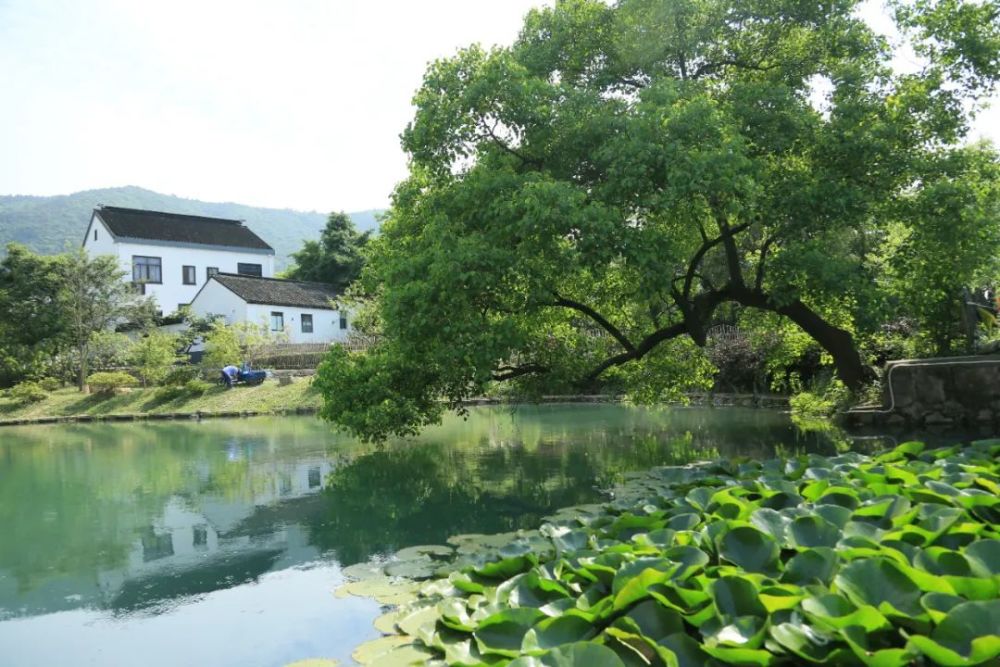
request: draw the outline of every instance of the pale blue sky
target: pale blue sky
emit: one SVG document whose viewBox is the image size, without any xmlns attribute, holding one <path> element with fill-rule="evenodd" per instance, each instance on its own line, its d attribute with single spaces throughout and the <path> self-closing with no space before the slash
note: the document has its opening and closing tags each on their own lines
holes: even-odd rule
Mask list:
<svg viewBox="0 0 1000 667">
<path fill-rule="evenodd" d="M 515 38 L 526 10 L 543 2 L 533 0 L 0 0 L 0 194 L 61 194 L 91 188 L 130 184 L 197 199 L 312 210 L 356 210 L 386 206 L 393 185 L 405 176 L 406 166 L 397 138 L 411 116 L 410 98 L 420 83 L 427 62 L 473 42 L 508 43 Z M 1000 137 L 1000 115 L 995 108 L 978 124 L 976 135 Z"/>
</svg>

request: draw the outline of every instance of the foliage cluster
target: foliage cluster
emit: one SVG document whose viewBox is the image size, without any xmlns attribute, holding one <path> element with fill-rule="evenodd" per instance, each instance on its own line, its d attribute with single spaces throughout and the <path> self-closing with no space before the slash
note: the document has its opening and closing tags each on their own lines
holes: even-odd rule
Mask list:
<svg viewBox="0 0 1000 667">
<path fill-rule="evenodd" d="M 481 535 L 457 541 L 458 555 L 448 546 L 407 548 L 386 565 L 355 567 L 350 574 L 365 578 L 345 586 L 345 591 L 401 606 L 375 623 L 390 636 L 359 648 L 354 657 L 369 665 L 424 663 L 466 665 L 726 665 L 977 665 L 1000 658 L 1000 441 L 926 451 L 921 443 L 908 443 L 872 459 L 853 452 L 835 457 L 804 456 L 761 462 L 742 460 L 653 470 L 620 489 L 611 504 L 564 509 L 541 528 L 504 545 Z M 424 583 L 400 583 L 384 576 L 443 577 Z"/>
<path fill-rule="evenodd" d="M 34 403 L 44 400 L 47 397 L 49 392 L 42 386 L 40 382 L 32 381 L 25 381 L 16 385 L 9 390 L 10 397 L 21 404 Z"/>
<path fill-rule="evenodd" d="M 1000 161 L 993 146 L 964 142 L 971 115 L 999 77 L 1000 15 L 971 0 L 894 2 L 898 41 L 886 40 L 859 17 L 860 0 L 826 3 L 763 0 L 731 1 L 572 0 L 530 12 L 515 43 L 488 51 L 475 45 L 429 65 L 401 142 L 410 159 L 410 176 L 397 187 L 379 237 L 371 241 L 357 291 L 372 299 L 380 329 L 377 349 L 368 356 L 332 354 L 325 366 L 326 417 L 366 437 L 409 433 L 497 381 L 508 382 L 529 396 L 543 388 L 584 392 L 619 383 L 634 399 L 657 399 L 670 384 L 701 377 L 708 334 L 724 315 L 758 313 L 755 331 L 782 333 L 769 374 L 776 378 L 809 348 L 853 392 L 872 380 L 870 344 L 884 334 L 884 325 L 911 317 L 923 350 L 951 352 L 961 341 L 953 326 L 962 288 L 997 281 L 996 247 L 1000 246 Z M 894 58 L 908 47 L 924 58 L 919 75 L 894 71 Z"/>
<path fill-rule="evenodd" d="M 228 324 L 220 318 L 213 321 L 204 335 L 205 354 L 201 364 L 210 371 L 215 371 L 227 365 L 238 365 L 245 362 L 255 366 L 262 358 L 272 353 L 275 346 L 288 341 L 286 332 L 272 332 L 267 324 L 248 322 Z"/>
<path fill-rule="evenodd" d="M 112 371 L 110 372 L 99 372 L 89 375 L 86 379 L 87 384 L 93 393 L 105 395 L 110 395 L 115 393 L 121 389 L 135 387 L 139 384 L 136 378 L 128 373 L 120 371 Z"/>
<path fill-rule="evenodd" d="M 286 273 L 287 277 L 298 280 L 327 283 L 335 287 L 339 293 L 343 293 L 358 277 L 364 265 L 363 251 L 369 239 L 369 232 L 358 233 L 350 216 L 342 212 L 330 214 L 318 241 L 306 240 L 300 250 L 292 254 L 294 264 Z"/>
</svg>

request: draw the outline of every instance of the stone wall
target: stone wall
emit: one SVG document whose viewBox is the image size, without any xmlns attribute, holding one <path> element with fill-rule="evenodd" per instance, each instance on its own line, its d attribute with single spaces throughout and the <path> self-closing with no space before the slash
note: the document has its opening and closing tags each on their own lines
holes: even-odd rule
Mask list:
<svg viewBox="0 0 1000 667">
<path fill-rule="evenodd" d="M 883 378 L 883 403 L 881 407 L 855 408 L 847 413 L 848 420 L 855 424 L 905 424 L 913 426 L 946 425 L 984 425 L 1000 423 L 1000 356 L 983 356 L 955 357 L 930 360 L 899 360 L 887 364 Z"/>
</svg>

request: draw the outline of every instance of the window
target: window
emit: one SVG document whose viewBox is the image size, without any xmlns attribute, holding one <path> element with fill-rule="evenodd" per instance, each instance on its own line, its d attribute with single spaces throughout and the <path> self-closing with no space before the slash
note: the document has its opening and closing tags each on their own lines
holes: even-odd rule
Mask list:
<svg viewBox="0 0 1000 667">
<path fill-rule="evenodd" d="M 161 258 L 157 257 L 143 256 L 133 256 L 133 282 L 142 283 L 147 283 L 162 284 L 161 265 Z"/>
<path fill-rule="evenodd" d="M 206 281 L 219 272 L 218 267 L 206 267 Z"/>
<path fill-rule="evenodd" d="M 94 241 L 97 241 L 98 237 L 98 231 L 95 227 L 94 232 Z"/>
<path fill-rule="evenodd" d="M 284 326 L 283 313 L 281 312 L 272 311 L 270 314 L 270 329 L 275 332 L 279 332 L 284 330 Z"/>
<path fill-rule="evenodd" d="M 348 327 L 348 321 L 346 313 L 341 312 L 339 318 L 339 328 L 342 330 L 346 330 Z"/>
<path fill-rule="evenodd" d="M 313 333 L 313 318 L 312 314 L 301 314 L 301 329 L 302 333 Z"/>
<path fill-rule="evenodd" d="M 237 270 L 237 274 L 244 275 L 262 277 L 262 265 L 258 264 L 242 263 L 238 263 Z"/>
<path fill-rule="evenodd" d="M 193 546 L 195 547 L 206 548 L 208 543 L 208 530 L 207 525 L 197 525 L 193 527 Z"/>
<path fill-rule="evenodd" d="M 320 486 L 321 482 L 321 471 L 319 466 L 315 466 L 308 469 L 308 485 L 310 489 L 316 488 Z"/>
<path fill-rule="evenodd" d="M 196 285 L 196 268 L 197 267 L 193 266 L 186 265 L 182 267 L 183 275 L 183 285 Z"/>
</svg>

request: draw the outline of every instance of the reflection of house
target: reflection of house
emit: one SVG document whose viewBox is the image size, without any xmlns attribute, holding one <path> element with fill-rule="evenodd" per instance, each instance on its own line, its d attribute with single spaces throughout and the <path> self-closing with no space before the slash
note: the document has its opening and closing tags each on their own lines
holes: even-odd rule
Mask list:
<svg viewBox="0 0 1000 667">
<path fill-rule="evenodd" d="M 350 330 L 347 314 L 336 307 L 332 301 L 337 295 L 333 288 L 326 284 L 220 273 L 215 275 L 204 285 L 191 302 L 192 314 L 203 317 L 211 315 L 224 317 L 228 323 L 246 322 L 267 324 L 272 332 L 286 332 L 290 343 L 326 343 L 345 339 Z"/>
<path fill-rule="evenodd" d="M 274 250 L 241 221 L 118 207 L 102 206 L 94 209 L 83 243 L 84 249 L 92 255 L 113 255 L 118 259 L 129 280 L 137 284 L 143 293 L 153 296 L 162 312 L 172 312 L 189 303 L 214 273 L 227 272 L 270 277 L 274 270 Z"/>
</svg>

